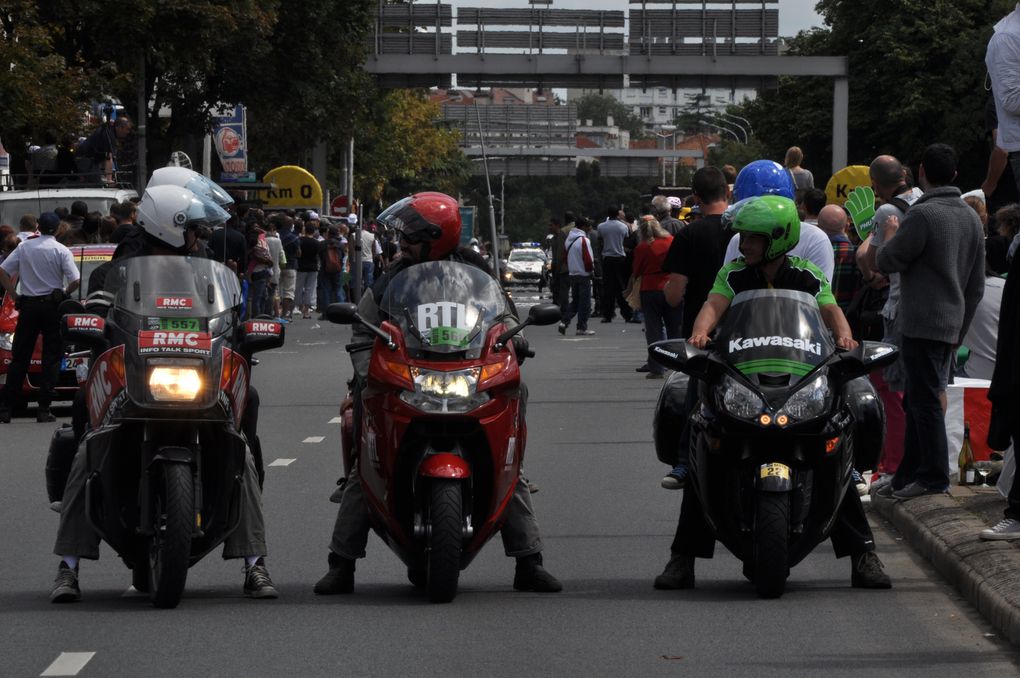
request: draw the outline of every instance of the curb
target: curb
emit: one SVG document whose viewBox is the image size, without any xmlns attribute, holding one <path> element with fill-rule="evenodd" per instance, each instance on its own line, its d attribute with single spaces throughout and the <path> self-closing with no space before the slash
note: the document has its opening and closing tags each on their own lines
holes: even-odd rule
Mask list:
<svg viewBox="0 0 1020 678">
<path fill-rule="evenodd" d="M 905 502 L 872 495 L 871 506 L 897 528 L 912 547 L 934 565 L 937 571 L 950 583 L 1012 644 L 1020 646 L 1020 551 L 1004 541 L 981 541 L 977 535 L 988 526 L 949 495 L 922 496 Z"/>
</svg>

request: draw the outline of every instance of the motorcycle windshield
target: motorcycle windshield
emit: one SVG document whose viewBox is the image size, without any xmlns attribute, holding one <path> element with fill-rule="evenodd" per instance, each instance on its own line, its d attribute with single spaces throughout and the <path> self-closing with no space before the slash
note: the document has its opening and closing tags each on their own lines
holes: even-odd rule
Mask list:
<svg viewBox="0 0 1020 678">
<path fill-rule="evenodd" d="M 510 313 L 505 295 L 493 277 L 477 267 L 454 261 L 435 261 L 413 265 L 395 274 L 387 287 L 380 304 L 381 311 L 402 330 L 407 348 L 413 353 L 428 354 L 444 354 L 480 351 L 489 328 Z"/>
<path fill-rule="evenodd" d="M 115 260 L 105 282 L 105 291 L 112 295 L 114 307 L 137 315 L 162 316 L 212 317 L 240 305 L 241 292 L 237 276 L 223 264 L 209 259 L 166 255 L 137 257 Z"/>
<path fill-rule="evenodd" d="M 834 347 L 830 334 L 823 321 L 815 299 L 811 294 L 797 291 L 772 289 L 743 292 L 735 296 L 720 327 L 716 342 L 723 360 L 746 376 L 775 374 L 780 375 L 804 376 L 833 353 Z"/>
</svg>

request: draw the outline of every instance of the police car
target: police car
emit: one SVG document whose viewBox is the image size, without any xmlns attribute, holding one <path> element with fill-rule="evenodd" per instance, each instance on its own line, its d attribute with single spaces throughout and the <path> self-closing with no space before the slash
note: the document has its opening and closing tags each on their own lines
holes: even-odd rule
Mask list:
<svg viewBox="0 0 1020 678">
<path fill-rule="evenodd" d="M 541 287 L 545 280 L 548 259 L 539 242 L 528 242 L 526 243 L 514 243 L 507 259 L 503 273 L 504 283 L 509 284 L 515 283 L 522 284 L 536 284 Z"/>
</svg>

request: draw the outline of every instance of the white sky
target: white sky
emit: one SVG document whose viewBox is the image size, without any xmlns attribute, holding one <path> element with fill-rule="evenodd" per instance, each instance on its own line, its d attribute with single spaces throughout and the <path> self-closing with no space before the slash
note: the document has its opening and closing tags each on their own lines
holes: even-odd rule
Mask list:
<svg viewBox="0 0 1020 678">
<path fill-rule="evenodd" d="M 804 29 L 821 25 L 821 19 L 814 10 L 817 0 L 779 0 L 779 32 L 782 37 L 791 36 Z M 628 0 L 554 0 L 550 8 L 571 9 L 598 9 L 627 11 L 631 6 Z M 445 0 L 458 7 L 480 7 L 525 8 L 529 6 L 526 0 Z M 662 4 L 649 5 L 650 9 L 662 9 Z"/>
</svg>

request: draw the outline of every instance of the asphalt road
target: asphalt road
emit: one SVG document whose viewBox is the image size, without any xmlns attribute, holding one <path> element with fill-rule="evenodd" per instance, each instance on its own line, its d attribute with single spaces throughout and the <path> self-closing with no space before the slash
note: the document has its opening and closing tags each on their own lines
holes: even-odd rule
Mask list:
<svg viewBox="0 0 1020 678">
<path fill-rule="evenodd" d="M 541 489 L 533 498 L 545 536 L 545 564 L 565 583 L 563 594 L 523 594 L 512 590 L 513 565 L 496 539 L 462 574 L 460 594 L 451 605 L 432 605 L 406 582 L 403 564 L 373 535 L 352 596 L 316 597 L 310 589 L 326 568 L 326 549 L 337 506 L 327 501 L 338 473 L 339 426 L 333 422 L 351 368 L 342 348 L 350 329 L 313 321 L 293 322 L 284 348 L 264 354 L 254 375 L 262 398 L 260 426 L 267 463 L 284 459 L 268 469 L 264 501 L 270 547 L 268 566 L 282 595 L 278 601 L 254 601 L 243 598 L 241 564 L 211 556 L 192 568 L 183 601 L 176 610 L 155 610 L 145 597 L 125 596 L 131 574 L 105 545 L 101 561 L 82 563 L 83 602 L 54 607 L 47 597 L 58 560 L 51 552 L 58 517 L 47 509 L 43 472 L 50 427 L 24 418 L 0 429 L 0 622 L 0 675 L 161 676 L 477 675 L 722 676 L 1017 676 L 1018 654 L 994 635 L 991 628 L 873 515 L 880 555 L 895 583 L 892 591 L 851 590 L 848 560 L 836 561 L 827 543 L 794 569 L 784 598 L 759 601 L 734 558 L 720 548 L 712 561 L 699 561 L 697 589 L 683 592 L 655 592 L 651 584 L 667 557 L 681 495 L 658 487 L 664 469 L 653 455 L 650 430 L 651 409 L 660 384 L 633 371 L 643 361 L 644 339 L 639 325 L 608 324 L 592 323 L 596 337 L 559 336 L 553 326 L 528 331 L 538 356 L 523 367 L 530 388 L 528 474 Z"/>
</svg>

